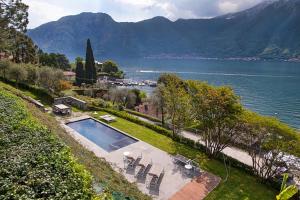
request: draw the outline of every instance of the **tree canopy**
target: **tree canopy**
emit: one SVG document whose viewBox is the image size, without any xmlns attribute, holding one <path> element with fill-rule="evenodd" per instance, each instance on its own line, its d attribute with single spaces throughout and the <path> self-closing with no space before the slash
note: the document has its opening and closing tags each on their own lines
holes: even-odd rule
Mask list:
<svg viewBox="0 0 300 200">
<path fill-rule="evenodd" d="M 71 68 L 71 66 L 68 59 L 64 54 L 56 53 L 45 53 L 41 50 L 39 50 L 39 63 L 44 66 L 47 66 L 56 68 L 64 70 L 67 70 Z"/>
<path fill-rule="evenodd" d="M 83 59 L 79 57 L 77 57 L 76 60 L 76 67 L 75 71 L 76 75 L 76 85 L 80 86 L 83 82 L 84 83 L 85 78 L 85 74 L 84 69 Z"/>
<path fill-rule="evenodd" d="M 37 56 L 36 58 L 37 51 L 37 47 L 28 36 L 25 35 L 27 29 L 28 19 L 28 6 L 20 0 L 1 0 L 0 3 L 0 52 L 5 52 L 9 54 L 13 55 L 14 62 L 21 63 L 21 62 L 26 63 L 30 62 L 33 63 L 37 62 Z"/>
<path fill-rule="evenodd" d="M 90 39 L 88 39 L 87 42 L 86 53 L 85 70 L 85 83 L 90 84 L 92 84 L 96 83 L 97 78 L 96 71 L 95 62 L 93 52 L 91 45 Z"/>
</svg>

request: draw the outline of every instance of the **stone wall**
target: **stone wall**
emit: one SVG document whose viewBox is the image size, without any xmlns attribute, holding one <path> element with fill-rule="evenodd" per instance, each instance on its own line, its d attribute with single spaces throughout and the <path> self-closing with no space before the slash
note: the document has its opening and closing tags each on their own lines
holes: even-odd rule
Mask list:
<svg viewBox="0 0 300 200">
<path fill-rule="evenodd" d="M 80 109 L 85 110 L 87 109 L 87 104 L 86 102 L 71 96 L 68 96 L 66 97 L 55 98 L 54 101 L 54 105 L 61 104 L 63 104 L 76 107 Z"/>
</svg>

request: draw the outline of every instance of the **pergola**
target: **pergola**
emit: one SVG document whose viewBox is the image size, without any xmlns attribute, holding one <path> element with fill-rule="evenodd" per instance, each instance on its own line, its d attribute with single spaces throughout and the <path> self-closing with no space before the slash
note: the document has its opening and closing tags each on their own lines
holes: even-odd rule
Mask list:
<svg viewBox="0 0 300 200">
<path fill-rule="evenodd" d="M 54 105 L 53 108 L 53 112 L 57 114 L 59 114 L 66 115 L 71 114 L 71 108 L 63 104 L 56 104 L 58 105 Z"/>
</svg>

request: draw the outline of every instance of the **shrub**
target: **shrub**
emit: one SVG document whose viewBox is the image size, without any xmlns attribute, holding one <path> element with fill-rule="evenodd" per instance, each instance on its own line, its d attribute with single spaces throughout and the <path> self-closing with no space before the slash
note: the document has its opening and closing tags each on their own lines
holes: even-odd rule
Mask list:
<svg viewBox="0 0 300 200">
<path fill-rule="evenodd" d="M 142 117 L 146 119 L 150 119 L 149 120 L 154 122 L 161 123 L 161 120 L 157 118 L 155 118 L 153 117 L 139 112 L 128 109 L 126 109 L 126 113 L 127 112 L 134 115 Z"/>
<path fill-rule="evenodd" d="M 93 199 L 94 195 L 92 188 L 92 178 L 88 172 L 80 165 L 75 160 L 72 156 L 69 149 L 62 143 L 46 128 L 35 120 L 28 112 L 24 104 L 20 99 L 4 90 L 0 90 L 0 95 L 0 161 L 0 199 L 69 199 Z"/>
<path fill-rule="evenodd" d="M 72 88 L 72 83 L 71 83 L 68 81 L 63 80 L 59 80 L 59 85 L 58 86 L 60 91 L 67 90 Z"/>
</svg>

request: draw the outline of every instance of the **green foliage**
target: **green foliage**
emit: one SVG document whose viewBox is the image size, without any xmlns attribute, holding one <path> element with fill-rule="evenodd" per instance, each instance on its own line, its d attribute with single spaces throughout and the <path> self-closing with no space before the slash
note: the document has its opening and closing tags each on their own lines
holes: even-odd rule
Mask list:
<svg viewBox="0 0 300 200">
<path fill-rule="evenodd" d="M 294 195 L 298 193 L 298 189 L 296 185 L 292 185 L 288 186 L 286 184 L 288 178 L 288 174 L 284 174 L 283 177 L 283 179 L 281 187 L 280 194 L 279 193 L 276 197 L 276 200 L 288 200 L 294 196 Z"/>
<path fill-rule="evenodd" d="M 27 76 L 27 83 L 33 85 L 37 85 L 39 80 L 39 68 L 38 68 L 35 66 L 31 64 L 27 64 L 26 66 Z"/>
<path fill-rule="evenodd" d="M 1 76 L 4 78 L 6 78 L 6 74 L 11 65 L 11 63 L 7 60 L 0 60 L 0 64 Z"/>
<path fill-rule="evenodd" d="M 87 171 L 83 169 L 83 167 L 77 163 L 71 155 L 70 150 L 55 137 L 50 131 L 35 120 L 28 112 L 23 102 L 14 96 L 1 89 L 0 94 L 0 149 L 0 199 L 61 199 L 65 198 L 70 199 L 92 199 L 94 196 L 91 183 L 91 177 Z"/>
<path fill-rule="evenodd" d="M 280 167 L 286 167 L 286 165 L 283 161 L 283 157 L 289 154 L 293 155 L 298 156 L 300 155 L 300 151 L 299 142 L 300 144 L 299 134 L 295 130 L 280 122 L 276 119 L 271 117 L 267 117 L 261 116 L 255 113 L 245 110 L 241 118 L 241 123 L 243 128 L 241 129 L 242 135 L 241 139 L 247 151 L 252 158 L 253 164 L 253 169 L 254 173 L 264 181 L 276 175 L 280 172 Z M 286 159 L 290 158 L 288 156 Z"/>
<path fill-rule="evenodd" d="M 19 81 L 25 81 L 27 78 L 28 73 L 27 72 L 24 67 L 24 66 L 19 65 L 16 64 L 12 65 L 9 69 L 9 78 L 15 80 L 18 85 Z"/>
<path fill-rule="evenodd" d="M 143 117 L 141 118 L 149 119 L 149 120 L 157 123 L 161 123 L 161 120 L 157 118 L 155 118 L 151 116 L 144 114 L 143 113 L 128 109 L 126 109 L 126 113 L 127 111 L 128 113 L 133 115 Z"/>
<path fill-rule="evenodd" d="M 207 147 L 208 154 L 215 156 L 228 146 L 234 144 L 239 135 L 238 125 L 239 126 L 238 121 L 242 111 L 242 107 L 239 101 L 238 97 L 231 88 L 227 87 L 214 87 L 202 82 L 196 81 L 188 81 L 189 94 L 191 99 L 193 118 L 198 125 L 202 128 L 201 132 L 201 136 Z"/>
<path fill-rule="evenodd" d="M 123 71 L 119 70 L 118 64 L 111 60 L 108 60 L 103 63 L 101 68 L 100 69 L 100 73 L 104 74 L 108 74 L 106 75 L 116 78 L 124 78 L 124 74 Z"/>
<path fill-rule="evenodd" d="M 84 67 L 83 63 L 82 58 L 77 58 L 76 61 L 76 67 L 75 71 L 76 75 L 76 85 L 80 86 L 84 81 L 85 76 Z"/>
<path fill-rule="evenodd" d="M 109 61 L 105 61 L 103 64 L 102 68 L 102 72 L 104 72 L 109 73 L 109 74 L 118 72 L 118 70 L 119 70 L 117 65 L 114 61 L 108 60 Z"/>
<path fill-rule="evenodd" d="M 97 77 L 96 73 L 95 62 L 93 52 L 91 45 L 90 39 L 88 39 L 87 42 L 86 53 L 85 70 L 85 83 L 89 84 L 93 84 L 96 83 Z"/>
<path fill-rule="evenodd" d="M 164 99 L 165 107 L 172 126 L 173 133 L 175 134 L 179 134 L 182 129 L 191 121 L 191 108 L 190 98 L 188 94 L 186 89 L 186 85 L 184 83 L 180 78 L 175 75 L 171 74 L 167 74 L 160 77 L 158 82 L 163 85 L 162 90 L 162 95 Z"/>
<path fill-rule="evenodd" d="M 44 53 L 41 49 L 39 52 L 39 63 L 41 64 L 39 65 L 52 67 L 64 70 L 68 70 L 72 67 L 71 66 L 68 59 L 67 58 L 64 54 L 54 53 Z"/>
<path fill-rule="evenodd" d="M 28 6 L 24 4 L 21 0 L 2 0 L 0 4 L 0 52 L 5 52 L 9 55 L 13 55 L 13 61 L 17 63 L 37 63 L 37 46 L 33 42 L 30 37 L 25 34 L 27 28 L 28 20 Z"/>
</svg>

